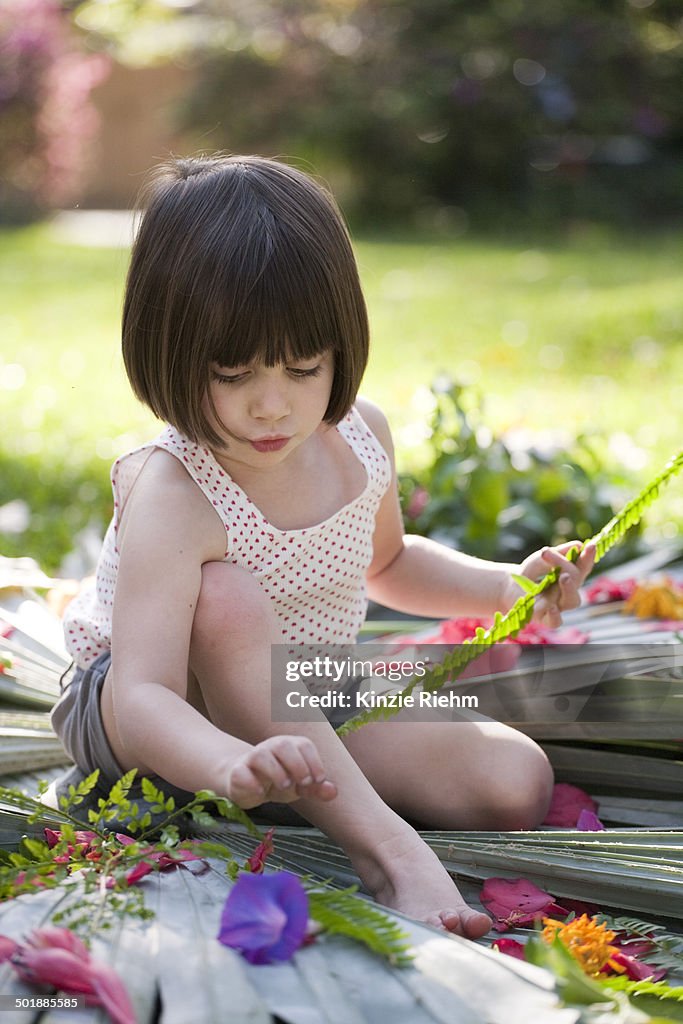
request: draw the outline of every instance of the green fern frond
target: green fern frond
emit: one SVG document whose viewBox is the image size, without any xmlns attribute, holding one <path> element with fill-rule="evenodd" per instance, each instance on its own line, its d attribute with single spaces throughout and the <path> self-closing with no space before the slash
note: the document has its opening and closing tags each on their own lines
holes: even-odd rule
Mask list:
<svg viewBox="0 0 683 1024">
<path fill-rule="evenodd" d="M 315 888 L 308 890 L 309 904 L 309 915 L 328 932 L 346 936 L 365 945 L 374 952 L 384 957 L 394 966 L 407 966 L 411 961 L 407 937 L 397 923 L 369 902 L 355 895 L 355 887 L 341 890 Z"/>
<path fill-rule="evenodd" d="M 646 981 L 634 981 L 622 976 L 606 976 L 600 979 L 600 985 L 616 991 L 623 991 L 629 996 L 653 996 L 660 1000 L 672 1000 L 683 1003 L 683 987 L 679 986 L 673 987 L 662 981 L 656 982 Z"/>
<path fill-rule="evenodd" d="M 465 640 L 418 680 L 411 680 L 401 692 L 401 697 L 408 696 L 418 683 L 426 690 L 437 690 L 447 681 L 454 682 L 470 663 L 495 644 L 511 637 L 531 621 L 536 598 L 557 582 L 560 570 L 556 567 L 537 583 L 524 584 L 525 593 L 517 600 L 506 614 L 496 613 L 493 626 L 487 630 L 479 627 L 472 638 Z M 596 563 L 619 541 L 630 528 L 638 523 L 646 510 L 658 496 L 663 485 L 683 468 L 683 450 L 670 460 L 662 471 L 631 500 L 588 542 L 596 544 Z M 343 736 L 370 722 L 390 717 L 399 710 L 402 703 L 400 699 L 395 708 L 372 708 L 351 718 L 337 729 L 338 735 Z M 574 547 L 565 557 L 574 562 L 580 552 Z"/>
</svg>

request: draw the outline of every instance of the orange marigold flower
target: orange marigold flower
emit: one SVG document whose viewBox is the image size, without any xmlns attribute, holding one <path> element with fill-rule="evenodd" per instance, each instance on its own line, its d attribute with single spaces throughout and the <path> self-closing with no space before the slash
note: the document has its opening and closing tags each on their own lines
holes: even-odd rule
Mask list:
<svg viewBox="0 0 683 1024">
<path fill-rule="evenodd" d="M 683 588 L 669 577 L 656 581 L 639 583 L 630 597 L 626 602 L 623 609 L 625 613 L 630 613 L 643 618 L 659 618 L 675 620 L 683 619 Z"/>
<path fill-rule="evenodd" d="M 550 944 L 556 935 L 588 976 L 597 977 L 604 967 L 608 966 L 618 973 L 622 973 L 625 969 L 612 958 L 620 951 L 612 943 L 616 936 L 615 932 L 607 928 L 606 923 L 598 924 L 594 918 L 584 914 L 565 924 L 549 918 L 543 918 L 544 929 L 541 937 Z"/>
</svg>

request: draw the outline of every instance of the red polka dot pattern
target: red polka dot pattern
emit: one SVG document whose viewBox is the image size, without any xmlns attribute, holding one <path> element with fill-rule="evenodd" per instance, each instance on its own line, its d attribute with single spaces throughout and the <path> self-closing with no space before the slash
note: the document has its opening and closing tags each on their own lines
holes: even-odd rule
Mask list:
<svg viewBox="0 0 683 1024">
<path fill-rule="evenodd" d="M 226 561 L 251 571 L 266 592 L 282 625 L 283 642 L 333 644 L 354 643 L 367 610 L 366 573 L 372 557 L 372 540 L 377 509 L 392 477 L 388 455 L 354 408 L 337 428 L 365 468 L 367 480 L 361 495 L 321 523 L 302 529 L 281 531 L 272 525 L 207 450 L 192 443 L 170 427 L 157 439 L 120 458 L 113 466 L 114 515 L 104 540 L 94 586 L 84 591 L 69 605 L 65 619 L 66 644 L 76 663 L 85 667 L 111 646 L 111 616 L 118 561 L 116 534 L 118 516 L 143 465 L 156 446 L 175 455 L 216 510 L 226 530 Z"/>
</svg>

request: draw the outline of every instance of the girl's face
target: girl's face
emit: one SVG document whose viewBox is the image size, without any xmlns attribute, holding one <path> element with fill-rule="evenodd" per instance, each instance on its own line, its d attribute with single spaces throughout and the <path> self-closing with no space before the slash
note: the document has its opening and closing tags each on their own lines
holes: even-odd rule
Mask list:
<svg viewBox="0 0 683 1024">
<path fill-rule="evenodd" d="M 216 429 L 225 436 L 225 450 L 221 452 L 221 461 L 228 466 L 232 462 L 265 469 L 281 463 L 319 428 L 322 422 L 329 402 L 334 373 L 334 357 L 331 350 L 314 357 L 269 367 L 259 363 L 238 367 L 228 367 L 210 364 L 211 378 L 209 392 L 222 427 L 215 422 Z M 207 401 L 205 411 L 213 423 L 210 406 Z"/>
</svg>

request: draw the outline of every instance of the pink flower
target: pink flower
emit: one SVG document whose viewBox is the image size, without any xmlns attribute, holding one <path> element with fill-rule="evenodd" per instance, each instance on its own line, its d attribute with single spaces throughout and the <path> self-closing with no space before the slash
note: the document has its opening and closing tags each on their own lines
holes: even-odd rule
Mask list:
<svg viewBox="0 0 683 1024">
<path fill-rule="evenodd" d="M 594 582 L 584 590 L 584 598 L 588 604 L 605 603 L 616 601 L 628 600 L 632 595 L 637 585 L 637 581 L 632 578 L 619 581 L 603 577 Z"/>
<path fill-rule="evenodd" d="M 252 854 L 247 861 L 247 868 L 251 873 L 258 874 L 263 872 L 266 859 L 274 850 L 273 837 L 275 829 L 272 826 L 266 833 L 263 841 L 259 843 Z"/>
<path fill-rule="evenodd" d="M 575 828 L 581 811 L 586 810 L 596 813 L 598 809 L 597 803 L 584 791 L 577 787 L 567 783 L 558 783 L 554 785 L 550 807 L 543 823 L 545 825 L 569 828 Z"/>
<path fill-rule="evenodd" d="M 102 1006 L 115 1024 L 136 1024 L 134 1013 L 126 990 L 118 976 L 111 968 L 91 958 L 83 942 L 68 929 L 52 926 L 47 926 L 33 932 L 25 943 L 16 943 L 4 936 L 0 936 L 0 961 L 9 960 L 22 980 L 30 984 L 46 985 L 69 994 L 84 994 L 90 1004 Z"/>
<path fill-rule="evenodd" d="M 493 928 L 498 931 L 504 931 L 509 928 L 532 923 L 552 914 L 566 916 L 567 911 L 556 903 L 551 895 L 537 887 L 533 882 L 522 878 L 514 879 L 494 877 L 485 880 L 480 899 L 487 910 L 494 918 Z"/>
</svg>

